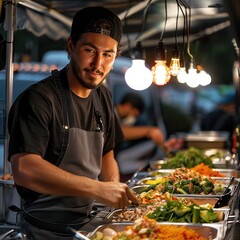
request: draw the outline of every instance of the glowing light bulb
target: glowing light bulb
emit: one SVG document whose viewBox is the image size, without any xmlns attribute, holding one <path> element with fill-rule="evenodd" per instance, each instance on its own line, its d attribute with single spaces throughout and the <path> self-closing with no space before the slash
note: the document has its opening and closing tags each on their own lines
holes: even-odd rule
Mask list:
<svg viewBox="0 0 240 240">
<path fill-rule="evenodd" d="M 128 86 L 133 89 L 136 90 L 144 90 L 148 88 L 151 84 L 153 80 L 153 76 L 151 71 L 145 65 L 145 60 L 141 59 L 135 59 L 133 60 L 132 61 L 132 65 L 130 68 L 129 67 L 125 73 L 125 80 Z"/>
<path fill-rule="evenodd" d="M 211 82 L 211 76 L 203 70 L 201 70 L 198 74 L 199 81 L 200 85 L 205 86 L 209 85 Z"/>
<path fill-rule="evenodd" d="M 196 68 L 193 68 L 193 63 L 190 63 L 190 67 L 188 71 L 186 82 L 187 85 L 192 88 L 197 88 L 195 87 L 199 86 L 199 79 L 198 75 L 197 70 Z"/>
<path fill-rule="evenodd" d="M 168 83 L 170 79 L 169 69 L 167 65 L 166 66 L 166 61 L 159 60 L 155 60 L 156 65 L 152 67 L 153 77 L 153 82 L 157 85 L 164 85 Z"/>
<path fill-rule="evenodd" d="M 172 76 L 177 76 L 180 70 L 180 62 L 179 58 L 172 58 L 169 66 L 170 71 L 169 71 Z"/>
<path fill-rule="evenodd" d="M 179 72 L 177 76 L 177 79 L 179 83 L 185 83 L 188 75 L 187 76 L 186 68 L 185 67 L 181 67 Z"/>
</svg>

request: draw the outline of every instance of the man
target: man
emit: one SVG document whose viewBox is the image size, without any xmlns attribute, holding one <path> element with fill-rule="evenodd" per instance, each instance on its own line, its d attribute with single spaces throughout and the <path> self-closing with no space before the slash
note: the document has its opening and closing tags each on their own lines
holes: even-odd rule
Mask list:
<svg viewBox="0 0 240 240">
<path fill-rule="evenodd" d="M 120 102 L 116 107 L 117 111 L 117 113 L 120 119 L 121 125 L 125 138 L 125 140 L 136 140 L 146 138 L 153 140 L 156 144 L 162 147 L 163 147 L 164 138 L 163 134 L 159 128 L 159 127 L 147 125 L 146 124 L 139 126 L 135 125 L 137 118 L 141 115 L 144 110 L 145 107 L 144 102 L 142 98 L 139 94 L 132 92 L 130 92 L 123 96 L 123 97 Z"/>
<path fill-rule="evenodd" d="M 120 149 L 118 149 L 115 153 L 118 163 L 121 175 L 121 180 L 125 181 L 134 173 L 148 164 L 149 161 L 154 160 L 158 160 L 166 157 L 166 154 L 171 151 L 179 149 L 182 147 L 183 143 L 182 139 L 179 139 L 175 137 L 172 137 L 167 140 L 164 140 L 164 135 L 161 130 L 158 126 L 148 125 L 145 123 L 138 122 L 138 119 L 143 112 L 145 107 L 144 101 L 141 96 L 137 93 L 133 92 L 129 92 L 123 96 L 119 104 L 116 105 L 117 114 L 120 120 L 122 130 L 124 134 L 125 140 Z"/>
<path fill-rule="evenodd" d="M 119 170 L 113 153 L 115 140 L 123 136 L 115 114 L 110 91 L 101 84 L 112 67 L 115 59 L 119 54 L 119 46 L 122 34 L 122 27 L 120 19 L 110 11 L 102 7 L 89 7 L 81 10 L 74 16 L 70 35 L 67 40 L 67 49 L 70 61 L 68 65 L 59 72 L 54 71 L 52 76 L 28 88 L 14 103 L 9 115 L 9 131 L 10 135 L 9 152 L 13 175 L 18 191 L 24 202 L 21 224 L 21 231 L 27 235 L 27 239 L 72 239 L 67 230 L 69 226 L 78 229 L 89 220 L 89 215 L 92 209 L 93 200 L 115 208 L 123 208 L 129 206 L 132 202 L 137 204 L 137 200 L 127 185 L 119 182 Z"/>
</svg>

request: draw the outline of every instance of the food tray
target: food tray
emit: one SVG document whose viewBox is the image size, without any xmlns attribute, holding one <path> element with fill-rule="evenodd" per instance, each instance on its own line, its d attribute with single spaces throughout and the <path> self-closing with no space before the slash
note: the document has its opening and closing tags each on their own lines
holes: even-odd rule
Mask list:
<svg viewBox="0 0 240 240">
<path fill-rule="evenodd" d="M 239 171 L 235 169 L 212 169 L 219 172 L 225 175 L 226 178 L 232 178 L 230 177 L 240 178 L 240 171 Z"/>
<path fill-rule="evenodd" d="M 152 171 L 146 172 L 148 171 L 139 172 L 136 174 L 134 176 L 131 180 L 132 181 L 127 182 L 127 183 L 131 188 L 137 185 L 145 184 L 145 180 L 148 179 L 155 179 L 157 178 L 166 176 L 174 171 L 175 169 L 161 169 L 159 170 Z M 227 169 L 222 169 L 219 171 L 220 169 L 214 169 L 216 170 L 224 174 L 225 174 L 225 177 L 211 177 L 212 179 L 219 180 L 226 180 L 224 181 L 230 180 L 230 179 L 232 176 L 236 178 L 234 179 L 240 181 L 240 171 Z"/>
<path fill-rule="evenodd" d="M 175 169 L 156 169 L 158 170 L 154 170 L 146 172 L 139 172 L 137 176 L 139 180 L 140 179 L 146 177 L 151 177 L 158 176 L 158 177 L 162 176 L 166 176 L 171 173 L 175 171 Z M 235 169 L 222 169 L 214 168 L 211 170 L 219 172 L 223 174 L 224 174 L 224 178 L 232 178 L 230 177 L 240 178 L 240 171 L 239 171 Z M 220 178 L 218 177 L 211 177 L 214 178 Z"/>
<path fill-rule="evenodd" d="M 122 209 L 118 209 L 111 211 L 107 216 L 106 214 L 106 219 L 107 219 L 114 222 L 114 221 L 117 222 L 116 218 L 117 219 L 122 219 L 122 217 L 119 217 L 121 213 L 121 215 L 125 212 L 129 214 L 131 214 L 131 219 L 133 219 L 132 223 L 134 221 L 142 216 L 140 216 L 141 209 L 143 209 L 143 215 L 145 215 L 153 209 L 153 206 L 149 206 L 148 209 L 145 210 L 146 206 L 143 206 L 138 208 L 139 216 L 136 212 L 135 208 L 128 208 L 124 210 Z M 227 221 L 229 216 L 229 211 L 231 210 L 224 208 L 220 209 L 214 209 L 214 211 L 219 212 L 221 212 L 223 215 L 224 216 L 222 221 L 211 223 L 208 224 L 222 224 L 222 225 L 226 224 Z M 121 220 L 121 222 L 132 222 L 130 221 L 128 220 L 126 218 L 125 220 Z M 188 224 L 192 224 L 190 223 L 185 223 Z M 132 211 L 132 215 L 131 213 Z M 172 222 L 171 223 L 172 225 Z"/>
<path fill-rule="evenodd" d="M 175 223 L 170 223 L 172 224 L 166 223 L 159 223 L 160 227 L 162 225 L 168 225 L 185 226 L 190 229 L 191 229 L 195 230 L 198 234 L 207 239 L 212 240 L 219 240 L 224 239 L 225 234 L 225 230 L 222 224 L 195 224 Z M 108 224 L 105 224 L 97 227 L 94 231 L 87 235 L 90 239 L 94 239 L 96 237 L 96 233 L 99 231 L 101 232 L 106 228 L 110 228 L 116 231 L 116 232 L 120 232 L 124 230 L 127 226 L 132 225 L 132 223 L 112 223 Z"/>
<path fill-rule="evenodd" d="M 233 181 L 235 182 L 231 187 L 230 185 L 229 191 L 225 194 L 209 195 L 211 194 L 206 195 L 202 194 L 171 194 L 174 196 L 181 197 L 185 197 L 190 198 L 188 197 L 201 198 L 219 198 L 225 196 L 223 197 L 229 196 L 229 198 L 230 198 L 235 189 L 239 182 L 237 180 Z M 136 185 L 132 187 L 132 190 L 138 194 L 139 193 L 140 193 L 149 187 L 151 185 L 143 184 L 141 185 Z M 227 186 L 227 181 L 226 184 Z M 224 180 L 223 181 L 224 183 Z"/>
<path fill-rule="evenodd" d="M 235 170 L 236 166 L 232 161 L 220 160 L 215 159 L 215 160 L 212 161 L 212 162 L 216 169 L 214 170 L 217 170 L 218 169 L 219 171 L 224 170 L 230 170 L 237 171 Z M 161 169 L 161 168 L 162 164 L 167 161 L 167 159 L 165 160 L 155 160 L 150 162 L 149 165 L 151 170 L 154 171 L 152 170 L 157 170 Z M 171 170 L 169 169 L 162 169 L 163 170 Z M 173 168 L 172 170 L 174 170 Z"/>
<path fill-rule="evenodd" d="M 191 146 L 201 149 L 207 149 L 211 148 L 222 149 L 226 148 L 228 139 L 228 134 L 227 134 L 223 132 L 222 133 L 214 131 L 202 131 L 195 134 L 188 134 L 186 135 L 184 140 L 185 142 L 185 147 L 193 147 Z"/>
<path fill-rule="evenodd" d="M 148 184 L 147 182 L 150 180 L 155 180 L 163 178 L 161 177 L 166 177 L 168 176 L 167 172 L 165 176 L 164 174 L 160 176 L 149 177 L 145 177 L 135 182 L 137 183 L 134 184 L 139 185 L 145 184 L 144 185 Z M 210 178 L 217 181 L 218 182 L 222 183 L 226 185 L 230 182 L 231 178 L 229 177 L 208 177 Z"/>
<path fill-rule="evenodd" d="M 208 156 L 211 159 L 214 166 L 219 169 L 228 169 L 235 170 L 236 168 L 236 164 L 234 159 L 228 149 L 219 149 L 209 148 L 211 149 L 207 149 L 203 150 L 204 155 Z M 166 159 L 162 159 L 151 161 L 149 164 L 150 169 L 154 170 L 161 169 L 162 164 L 167 161 L 168 161 L 168 158 L 164 158 Z M 181 150 L 182 153 L 189 150 Z"/>
</svg>

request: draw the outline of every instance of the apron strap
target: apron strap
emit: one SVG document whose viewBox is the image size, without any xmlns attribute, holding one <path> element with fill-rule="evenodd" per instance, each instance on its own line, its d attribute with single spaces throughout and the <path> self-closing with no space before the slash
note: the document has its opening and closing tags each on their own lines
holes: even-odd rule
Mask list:
<svg viewBox="0 0 240 240">
<path fill-rule="evenodd" d="M 64 155 L 66 151 L 68 144 L 69 137 L 70 121 L 73 121 L 73 114 L 72 109 L 70 106 L 71 98 L 71 94 L 67 82 L 62 81 L 60 75 L 60 73 L 57 69 L 52 71 L 52 76 L 59 94 L 62 105 L 63 127 L 63 138 L 61 150 L 59 158 L 56 164 L 58 166 L 61 162 Z M 95 117 L 97 125 L 97 127 L 96 131 L 104 133 L 106 121 L 100 97 L 96 89 L 92 89 L 93 97 L 93 102 L 95 110 Z"/>
<path fill-rule="evenodd" d="M 92 90 L 93 94 L 93 100 L 95 111 L 95 116 L 97 124 L 97 128 L 96 131 L 101 132 L 103 132 L 104 134 L 105 127 L 103 127 L 107 125 L 105 125 L 106 121 L 100 97 L 96 89 L 94 89 Z"/>
<path fill-rule="evenodd" d="M 63 84 L 61 80 L 60 75 L 58 70 L 53 70 L 52 72 L 52 76 L 56 86 L 58 93 L 59 94 L 62 107 L 63 125 L 63 138 L 62 142 L 61 151 L 57 163 L 56 161 L 56 166 L 58 166 L 61 162 L 66 151 L 68 145 L 69 137 L 69 131 L 70 127 L 69 120 L 69 108 L 70 110 L 69 106 L 68 108 L 69 102 L 65 93 Z"/>
</svg>

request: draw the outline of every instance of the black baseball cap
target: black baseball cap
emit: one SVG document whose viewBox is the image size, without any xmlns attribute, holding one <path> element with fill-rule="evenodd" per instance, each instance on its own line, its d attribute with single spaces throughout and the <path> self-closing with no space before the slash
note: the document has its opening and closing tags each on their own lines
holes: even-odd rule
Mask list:
<svg viewBox="0 0 240 240">
<path fill-rule="evenodd" d="M 80 34 L 89 32 L 102 34 L 107 35 L 114 39 L 119 43 L 120 43 L 122 37 L 123 29 L 121 21 L 118 16 L 111 11 L 103 7 L 98 6 L 96 7 L 89 7 L 82 9 L 76 13 L 73 19 L 71 31 L 71 36 L 75 36 Z"/>
</svg>

